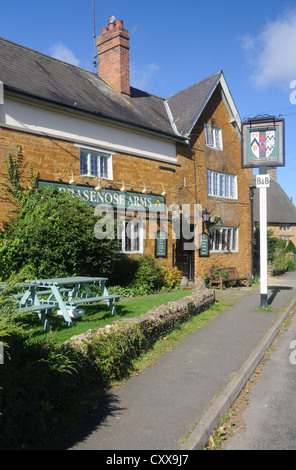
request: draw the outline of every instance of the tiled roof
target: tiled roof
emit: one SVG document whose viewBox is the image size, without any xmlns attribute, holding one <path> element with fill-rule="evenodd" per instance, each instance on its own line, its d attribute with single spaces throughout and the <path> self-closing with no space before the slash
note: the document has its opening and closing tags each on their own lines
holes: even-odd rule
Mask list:
<svg viewBox="0 0 296 470">
<path fill-rule="evenodd" d="M 175 118 L 175 123 L 179 132 L 183 135 L 185 135 L 189 133 L 195 121 L 195 118 L 198 117 L 219 81 L 221 76 L 221 72 L 217 72 L 209 77 L 183 90 L 172 96 L 167 100 L 173 115 Z"/>
<path fill-rule="evenodd" d="M 96 73 L 81 68 L 64 62 L 7 40 L 0 37 L 0 80 L 4 85 L 4 89 L 15 92 L 29 95 L 61 105 L 88 112 L 104 118 L 111 119 L 130 125 L 147 129 L 178 138 L 186 133 L 203 108 L 211 92 L 219 80 L 220 72 L 191 86 L 167 99 L 156 96 L 131 87 L 131 96 L 127 97 L 122 95 L 115 90 Z M 173 116 L 171 119 L 169 109 Z M 172 124 L 172 120 L 175 124 L 176 128 Z"/>
<path fill-rule="evenodd" d="M 267 190 L 267 223 L 289 223 L 296 224 L 296 208 L 293 203 L 279 184 L 276 181 L 272 180 L 270 182 L 270 186 Z M 259 213 L 260 202 L 259 195 L 259 189 L 255 189 L 254 196 L 254 221 L 258 222 L 260 218 Z"/>
</svg>

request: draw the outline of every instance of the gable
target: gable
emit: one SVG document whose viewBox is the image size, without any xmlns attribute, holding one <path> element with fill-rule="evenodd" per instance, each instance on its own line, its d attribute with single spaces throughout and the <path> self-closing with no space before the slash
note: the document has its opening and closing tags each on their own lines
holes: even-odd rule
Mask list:
<svg viewBox="0 0 296 470">
<path fill-rule="evenodd" d="M 240 131 L 240 117 L 222 72 L 220 71 L 207 78 L 189 87 L 170 97 L 167 101 L 170 107 L 176 127 L 179 133 L 185 136 L 189 135 L 208 103 L 215 90 L 219 88 L 222 98 L 230 116 L 230 120 L 235 123 L 237 130 Z"/>
</svg>

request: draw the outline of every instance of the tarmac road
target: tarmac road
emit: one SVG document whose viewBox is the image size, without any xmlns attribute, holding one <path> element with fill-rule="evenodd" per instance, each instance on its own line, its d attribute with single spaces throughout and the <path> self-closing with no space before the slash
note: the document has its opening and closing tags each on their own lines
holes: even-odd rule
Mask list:
<svg viewBox="0 0 296 470">
<path fill-rule="evenodd" d="M 283 328 L 277 339 L 277 343 L 275 349 L 270 358 L 264 366 L 257 382 L 251 389 L 251 394 L 249 403 L 243 415 L 244 423 L 238 434 L 231 438 L 223 448 L 225 450 L 296 450 L 296 402 L 295 398 L 296 382 L 296 314 L 294 314 L 291 321 L 287 326 Z"/>
</svg>

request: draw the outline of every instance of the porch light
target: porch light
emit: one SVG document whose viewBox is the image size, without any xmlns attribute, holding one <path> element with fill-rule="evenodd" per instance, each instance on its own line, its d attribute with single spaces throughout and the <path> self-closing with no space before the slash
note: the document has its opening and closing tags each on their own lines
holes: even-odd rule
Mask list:
<svg viewBox="0 0 296 470">
<path fill-rule="evenodd" d="M 120 190 L 120 191 L 124 193 L 128 190 L 127 189 L 125 186 L 123 180 L 122 182 L 122 186 Z"/>
<path fill-rule="evenodd" d="M 102 190 L 103 189 L 101 185 L 101 181 L 99 179 L 99 181 L 95 188 L 94 188 L 96 192 L 100 193 Z"/>
<path fill-rule="evenodd" d="M 69 184 L 75 186 L 76 185 L 76 181 L 73 175 L 73 172 L 72 174 L 72 178 L 70 179 Z"/>
<path fill-rule="evenodd" d="M 148 193 L 148 189 L 146 187 L 145 183 L 143 183 L 144 185 L 144 187 L 142 191 L 143 194 L 147 194 Z"/>
<path fill-rule="evenodd" d="M 166 193 L 165 189 L 163 185 L 163 191 L 161 195 L 164 197 L 168 196 L 167 195 L 167 191 Z"/>
<path fill-rule="evenodd" d="M 208 223 L 210 218 L 210 214 L 207 210 L 206 208 L 202 213 L 202 216 L 205 223 Z"/>
</svg>

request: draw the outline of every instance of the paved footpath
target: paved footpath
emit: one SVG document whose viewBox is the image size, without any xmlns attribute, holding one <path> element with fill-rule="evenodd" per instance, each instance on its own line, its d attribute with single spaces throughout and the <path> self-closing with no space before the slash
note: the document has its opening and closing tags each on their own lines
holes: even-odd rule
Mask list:
<svg viewBox="0 0 296 470">
<path fill-rule="evenodd" d="M 139 375 L 131 378 L 110 394 L 108 398 L 86 421 L 78 431 L 71 434 L 54 445 L 51 449 L 86 450 L 184 450 L 202 449 L 207 442 L 210 433 L 235 400 L 279 330 L 282 323 L 292 308 L 296 294 L 296 271 L 269 280 L 268 298 L 273 310 L 269 312 L 257 310 L 261 300 L 259 289 L 245 288 L 216 291 L 217 298 L 226 297 L 237 298 L 235 305 L 181 342 L 175 349 L 158 359 L 155 365 L 149 367 Z M 179 443 L 193 429 L 188 439 Z"/>
</svg>

